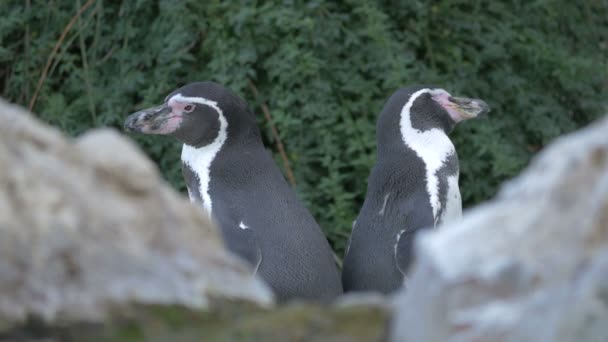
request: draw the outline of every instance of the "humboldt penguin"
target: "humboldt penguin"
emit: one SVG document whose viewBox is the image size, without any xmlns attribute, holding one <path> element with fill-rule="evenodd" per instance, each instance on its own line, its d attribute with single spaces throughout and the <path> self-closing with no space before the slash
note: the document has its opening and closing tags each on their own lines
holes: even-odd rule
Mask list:
<svg viewBox="0 0 608 342">
<path fill-rule="evenodd" d="M 252 268 L 273 290 L 278 300 L 301 299 L 321 301 L 329 301 L 342 293 L 340 275 L 330 247 L 319 226 L 288 184 L 270 154 L 266 151 L 252 111 L 245 101 L 222 85 L 211 82 L 199 82 L 186 85 L 169 94 L 161 105 L 139 111 L 130 115 L 126 120 L 124 126 L 127 131 L 172 136 L 183 143 L 181 158 L 182 170 L 191 202 L 201 206 L 219 227 L 227 248 L 248 262 Z"/>
<path fill-rule="evenodd" d="M 401 287 L 408 269 L 413 259 L 413 241 L 417 231 L 458 219 L 462 213 L 461 199 L 458 185 L 459 163 L 455 148 L 448 136 L 457 123 L 489 112 L 489 106 L 482 100 L 451 96 L 447 91 L 435 87 L 413 86 L 397 90 L 386 102 L 380 114 L 377 124 L 377 160 L 368 179 L 366 198 L 352 229 L 345 253 L 342 276 L 344 291 L 368 291 L 389 293 Z"/>
</svg>

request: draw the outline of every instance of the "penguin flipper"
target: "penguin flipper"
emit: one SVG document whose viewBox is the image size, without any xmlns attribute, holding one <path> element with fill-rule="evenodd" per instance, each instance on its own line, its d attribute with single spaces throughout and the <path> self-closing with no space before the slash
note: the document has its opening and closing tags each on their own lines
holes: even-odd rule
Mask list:
<svg viewBox="0 0 608 342">
<path fill-rule="evenodd" d="M 248 228 L 242 228 L 241 224 L 233 229 L 228 229 L 223 231 L 224 240 L 229 250 L 245 260 L 253 269 L 253 274 L 256 274 L 262 261 L 262 251 L 259 243 L 252 229 Z"/>
<path fill-rule="evenodd" d="M 348 253 L 349 252 L 352 241 L 352 238 L 355 227 L 357 221 L 355 219 L 352 224 L 351 230 L 351 234 L 350 234 L 348 239 L 346 245 L 344 256 L 345 259 Z"/>
<path fill-rule="evenodd" d="M 413 247 L 414 237 L 415 231 L 411 231 L 404 229 L 399 232 L 396 236 L 396 242 L 394 248 L 394 256 L 397 268 L 402 275 L 405 276 L 413 260 Z"/>
</svg>

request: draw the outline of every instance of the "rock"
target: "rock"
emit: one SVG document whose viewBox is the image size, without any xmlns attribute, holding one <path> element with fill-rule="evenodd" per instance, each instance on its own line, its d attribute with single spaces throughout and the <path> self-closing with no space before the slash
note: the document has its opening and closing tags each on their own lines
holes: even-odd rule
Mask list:
<svg viewBox="0 0 608 342">
<path fill-rule="evenodd" d="M 350 292 L 343 295 L 337 299 L 334 303 L 335 306 L 339 308 L 362 307 L 374 307 L 384 311 L 388 311 L 392 310 L 391 297 L 385 295 L 381 293 L 371 292 Z"/>
<path fill-rule="evenodd" d="M 36 322 L 29 322 L 20 333 L 9 336 L 8 341 L 28 341 L 95 342 L 144 341 L 149 342 L 182 341 L 229 342 L 250 341 L 362 342 L 377 342 L 386 341 L 388 329 L 389 313 L 376 307 L 361 306 L 348 308 L 327 307 L 316 304 L 299 302 L 269 309 L 240 303 L 232 306 L 222 304 L 221 308 L 210 311 L 194 311 L 167 305 L 132 307 L 127 315 L 118 313 L 113 315 L 113 319 L 102 324 L 81 323 L 64 326 L 59 325 L 43 326 Z"/>
<path fill-rule="evenodd" d="M 608 341 L 608 119 L 604 119 L 585 129 L 558 139 L 538 156 L 521 176 L 505 185 L 495 199 L 466 213 L 461 222 L 445 226 L 438 231 L 422 234 L 416 242 L 418 259 L 405 289 L 396 300 L 396 315 L 392 329 L 392 341 Z"/>
<path fill-rule="evenodd" d="M 272 306 L 272 294 L 241 262 L 224 250 L 217 232 L 201 212 L 171 190 L 161 179 L 155 167 L 128 141 L 112 130 L 94 130 L 73 141 L 67 139 L 55 130 L 39 123 L 23 110 L 0 101 L 0 341 L 207 341 L 318 341 L 351 342 L 386 341 L 391 311 L 387 298 L 351 295 L 342 298 L 334 305 L 294 302 L 278 307 Z"/>
<path fill-rule="evenodd" d="M 161 178 L 156 169 L 128 139 L 109 129 L 95 130 L 74 141 L 68 140 L 57 131 L 38 122 L 23 110 L 0 100 L 0 337 L 16 335 L 18 326 L 40 321 L 43 325 L 70 324 L 95 324 L 135 310 L 134 306 L 173 306 L 195 311 L 208 308 L 212 300 L 251 302 L 263 307 L 273 302 L 270 291 L 241 261 L 224 250 L 218 233 L 201 212 L 172 190 Z"/>
</svg>

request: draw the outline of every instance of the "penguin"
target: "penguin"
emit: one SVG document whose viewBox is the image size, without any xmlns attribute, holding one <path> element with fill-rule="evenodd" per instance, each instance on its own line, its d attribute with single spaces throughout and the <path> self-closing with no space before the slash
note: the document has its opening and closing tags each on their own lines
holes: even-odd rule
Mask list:
<svg viewBox="0 0 608 342">
<path fill-rule="evenodd" d="M 127 131 L 171 136 L 182 142 L 181 165 L 190 200 L 201 208 L 219 227 L 227 248 L 250 264 L 254 273 L 260 276 L 272 289 L 277 300 L 282 302 L 294 299 L 300 299 L 325 302 L 330 301 L 342 293 L 340 274 L 328 242 L 317 223 L 288 184 L 270 154 L 265 148 L 252 111 L 247 102 L 222 85 L 212 82 L 196 82 L 184 86 L 171 92 L 160 105 L 133 113 L 125 119 L 124 127 Z"/>
<path fill-rule="evenodd" d="M 346 248 L 343 264 L 342 279 L 345 291 L 370 291 L 388 294 L 401 287 L 413 258 L 413 241 L 417 231 L 435 227 L 444 223 L 458 220 L 462 214 L 461 198 L 458 185 L 459 163 L 455 148 L 448 136 L 459 122 L 479 116 L 489 111 L 488 105 L 483 100 L 452 96 L 443 89 L 426 86 L 412 86 L 399 89 L 387 100 L 379 116 L 376 129 L 377 159 L 368 179 L 366 198 L 353 226 Z"/>
</svg>

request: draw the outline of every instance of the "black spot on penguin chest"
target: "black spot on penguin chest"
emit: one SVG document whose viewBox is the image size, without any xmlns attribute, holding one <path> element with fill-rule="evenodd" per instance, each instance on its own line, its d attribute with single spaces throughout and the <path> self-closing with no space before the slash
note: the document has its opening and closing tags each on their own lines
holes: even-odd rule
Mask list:
<svg viewBox="0 0 608 342">
<path fill-rule="evenodd" d="M 439 209 L 437 213 L 437 218 L 441 217 L 442 214 L 446 207 L 448 200 L 447 196 L 449 189 L 448 177 L 454 176 L 458 175 L 459 169 L 459 164 L 458 157 L 455 151 L 451 154 L 446 158 L 446 159 L 441 167 L 437 170 L 436 174 L 438 181 L 438 196 L 440 205 Z"/>
<path fill-rule="evenodd" d="M 197 175 L 191 168 L 191 167 L 186 164 L 182 161 L 181 166 L 182 164 L 182 172 L 187 188 L 188 188 L 191 199 L 193 199 L 197 202 L 202 203 L 202 197 L 200 193 L 200 181 Z"/>
</svg>

